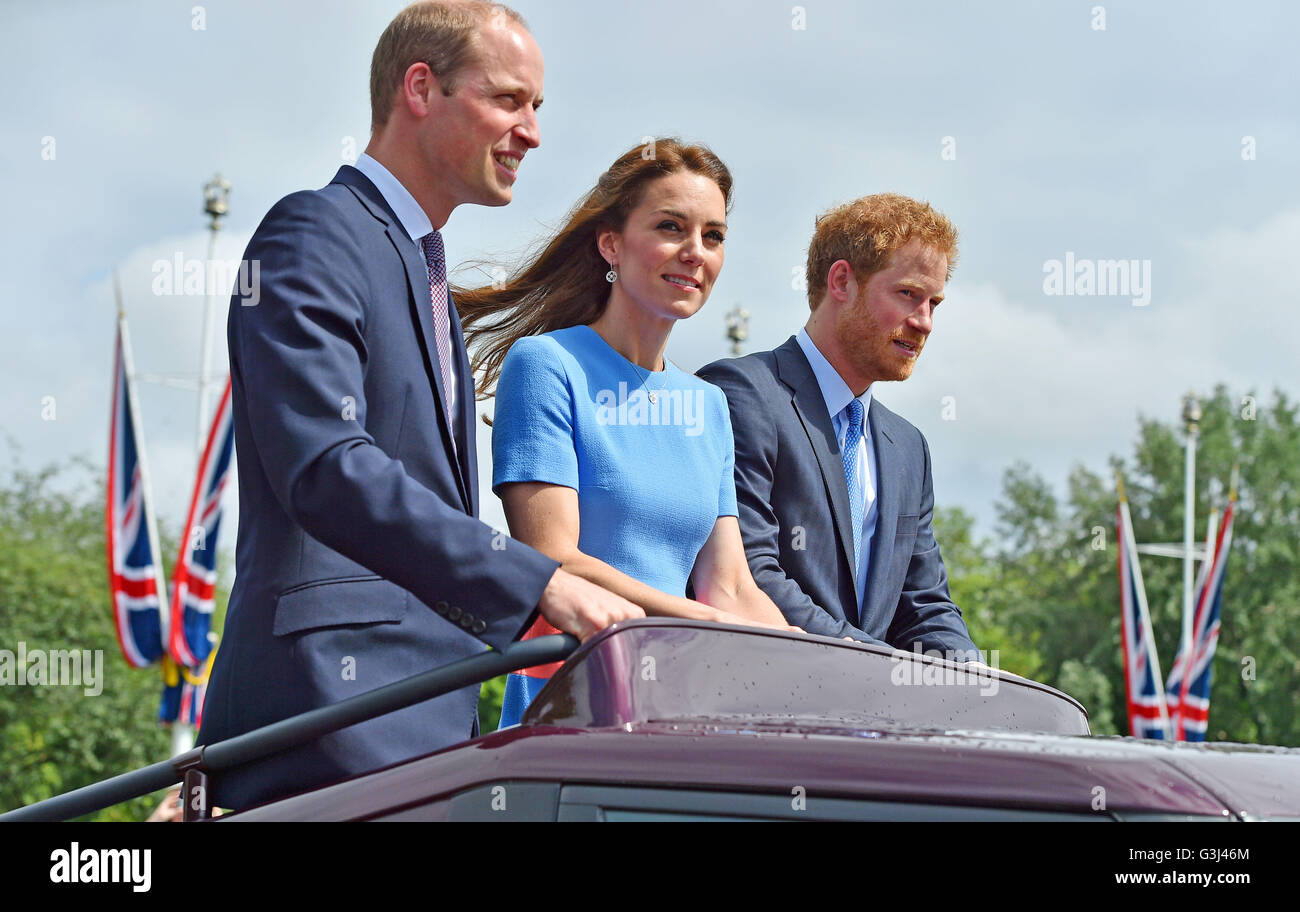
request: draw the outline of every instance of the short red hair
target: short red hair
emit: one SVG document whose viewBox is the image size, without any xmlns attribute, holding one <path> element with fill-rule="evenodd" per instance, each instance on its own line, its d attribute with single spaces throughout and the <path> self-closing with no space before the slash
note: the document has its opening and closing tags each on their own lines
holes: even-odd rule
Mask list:
<svg viewBox="0 0 1300 912">
<path fill-rule="evenodd" d="M 826 212 L 818 218 L 807 256 L 807 282 L 810 308 L 815 310 L 826 293 L 829 269 L 838 260 L 850 262 L 859 285 L 865 283 L 870 276 L 886 267 L 895 251 L 913 239 L 917 239 L 947 257 L 947 278 L 951 278 L 958 254 L 956 229 L 946 217 L 927 203 L 894 193 L 883 193 L 864 197 Z"/>
</svg>

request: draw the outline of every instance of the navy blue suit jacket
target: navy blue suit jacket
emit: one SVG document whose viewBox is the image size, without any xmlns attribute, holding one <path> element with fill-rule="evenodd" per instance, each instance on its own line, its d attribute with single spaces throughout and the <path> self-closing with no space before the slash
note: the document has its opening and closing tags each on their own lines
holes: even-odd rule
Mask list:
<svg viewBox="0 0 1300 912">
<path fill-rule="evenodd" d="M 244 258 L 260 267 L 258 295 L 230 302 L 228 333 L 240 502 L 237 574 L 207 696 L 199 744 L 211 743 L 512 641 L 526 629 L 557 562 L 479 522 L 473 384 L 455 308 L 449 306 L 458 396 L 454 423 L 447 421 L 424 258 L 374 185 L 360 171 L 345 165 L 326 188 L 289 195 L 274 206 L 252 237 Z M 410 758 L 470 738 L 476 728 L 477 686 L 372 720 L 232 773 L 216 774 L 209 798 L 215 806 L 242 807 Z"/>
<path fill-rule="evenodd" d="M 700 370 L 698 375 L 722 388 L 728 397 L 733 429 L 739 521 L 751 570 L 756 581 L 792 623 L 810 633 L 884 644 L 910 651 L 918 641 L 922 650 L 971 651 L 975 649 L 959 610 L 949 595 L 947 575 L 932 529 L 933 501 L 929 449 L 921 432 L 873 398 L 868 416 L 878 475 L 877 524 L 871 540 L 867 587 L 859 618 L 847 487 L 838 442 L 816 377 L 794 336 L 777 349 L 715 362 Z"/>
</svg>

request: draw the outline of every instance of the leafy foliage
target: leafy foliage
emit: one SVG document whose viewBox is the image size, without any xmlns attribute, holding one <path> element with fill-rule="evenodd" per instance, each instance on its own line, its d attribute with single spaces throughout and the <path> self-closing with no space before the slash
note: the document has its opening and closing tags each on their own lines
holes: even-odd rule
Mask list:
<svg viewBox="0 0 1300 912">
<path fill-rule="evenodd" d="M 950 586 L 979 647 L 999 653 L 995 664 L 1073 694 L 1088 708 L 1097 734 L 1126 733 L 1125 691 L 1121 669 L 1113 470 L 1123 470 L 1138 541 L 1179 541 L 1182 535 L 1183 441 L 1179 424 L 1142 419 L 1131 459 L 1112 458 L 1105 474 L 1077 465 L 1070 474 L 1063 499 L 1029 465 L 1017 464 L 1005 470 L 994 543 L 976 538 L 971 517 L 959 509 L 936 510 L 935 526 L 950 576 Z M 32 472 L 10 467 L 0 474 L 0 649 L 102 649 L 102 693 L 92 697 L 71 686 L 9 686 L 0 703 L 0 810 L 28 804 L 164 758 L 169 750 L 168 733 L 155 722 L 161 681 L 156 670 L 131 670 L 120 657 L 105 580 L 103 498 L 97 470 L 82 459 Z M 1204 404 L 1198 451 L 1196 516 L 1202 527 L 1211 506 L 1222 507 L 1232 465 L 1241 465 L 1240 502 L 1225 584 L 1222 630 L 1214 665 L 1209 739 L 1300 745 L 1300 714 L 1295 713 L 1295 694 L 1300 691 L 1300 430 L 1296 406 L 1278 391 L 1267 409 L 1220 386 Z M 1179 639 L 1182 605 L 1181 562 L 1143 557 L 1143 569 L 1162 668 L 1167 672 Z M 504 678 L 485 683 L 480 701 L 480 730 L 493 731 L 498 722 Z M 143 820 L 161 799 L 161 793 L 100 812 L 96 820 Z M 219 585 L 216 630 L 224 613 L 229 586 Z M 175 538 L 164 535 L 163 556 L 171 564 Z"/>
<path fill-rule="evenodd" d="M 1024 674 L 1025 648 L 1042 664 L 1032 676 L 1076 696 L 1088 707 L 1094 732 L 1128 734 L 1120 649 L 1114 471 L 1122 470 L 1138 542 L 1178 542 L 1183 535 L 1184 437 L 1180 424 L 1143 418 L 1131 460 L 1113 457 L 1104 476 L 1077 465 L 1068 478 L 1066 497 L 1059 501 L 1046 481 L 1023 463 L 1005 470 L 995 544 L 970 541 L 969 520 L 959 511 L 940 511 L 936 522 L 957 603 L 963 607 L 978 647 L 1003 649 L 1004 668 Z M 1232 465 L 1240 463 L 1241 479 L 1232 550 L 1227 563 L 1221 632 L 1213 669 L 1209 739 L 1300 745 L 1300 718 L 1293 709 L 1300 686 L 1300 436 L 1296 407 L 1278 390 L 1266 409 L 1251 395 L 1235 397 L 1220 385 L 1203 404 L 1197 461 L 1196 515 L 1200 540 L 1211 507 L 1224 507 Z M 1180 638 L 1183 590 L 1181 561 L 1143 556 L 1143 572 L 1162 669 L 1167 675 Z"/>
<path fill-rule="evenodd" d="M 106 577 L 104 506 L 98 471 L 82 459 L 33 471 L 13 467 L 0 477 L 0 648 L 16 652 L 21 641 L 28 650 L 90 650 L 102 654 L 101 693 L 88 696 L 82 686 L 12 685 L 0 689 L 0 768 L 8 773 L 0 782 L 0 811 L 31 803 L 167 758 L 170 747 L 169 733 L 156 720 L 162 685 L 158 669 L 130 669 L 123 658 L 116 638 Z M 164 792 L 106 809 L 91 820 L 143 820 L 160 802 Z M 171 567 L 177 539 L 163 535 L 164 566 Z M 220 613 L 228 592 L 218 594 Z"/>
<path fill-rule="evenodd" d="M 499 724 L 507 677 L 503 675 L 484 683 L 480 692 L 478 709 L 480 733 L 485 734 L 495 731 Z"/>
</svg>

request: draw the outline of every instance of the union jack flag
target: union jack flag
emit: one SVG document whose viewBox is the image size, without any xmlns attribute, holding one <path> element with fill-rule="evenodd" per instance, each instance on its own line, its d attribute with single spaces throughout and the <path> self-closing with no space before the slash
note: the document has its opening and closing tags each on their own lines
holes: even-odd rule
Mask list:
<svg viewBox="0 0 1300 912">
<path fill-rule="evenodd" d="M 202 712 L 211 665 L 210 659 L 215 653 L 210 653 L 210 658 L 198 671 L 199 677 L 189 670 L 180 668 L 169 655 L 163 655 L 162 668 L 164 685 L 159 710 L 159 722 L 166 724 L 178 722 L 198 728 L 201 724 Z"/>
<path fill-rule="evenodd" d="M 1150 621 L 1127 501 L 1121 484 L 1117 523 L 1122 620 L 1121 627 L 1127 706 L 1131 734 L 1136 737 L 1169 739 L 1169 722 L 1162 682 Z"/>
<path fill-rule="evenodd" d="M 174 660 L 184 668 L 195 669 L 203 664 L 212 648 L 209 636 L 215 600 L 217 542 L 222 514 L 222 496 L 231 475 L 234 441 L 232 414 L 230 406 L 231 388 L 228 378 L 204 448 L 184 529 L 185 533 L 173 577 L 168 650 Z"/>
<path fill-rule="evenodd" d="M 1204 741 L 1207 728 L 1213 657 L 1217 647 L 1226 563 L 1231 543 L 1236 497 L 1235 489 L 1231 496 L 1215 541 L 1211 558 L 1203 562 L 1195 590 L 1195 610 L 1193 624 L 1191 674 L 1186 674 L 1185 650 L 1181 648 L 1174 662 L 1168 681 L 1169 705 L 1176 739 L 1188 741 Z"/>
<path fill-rule="evenodd" d="M 163 653 L 165 622 L 162 607 L 166 593 L 160 570 L 154 520 L 146 488 L 147 473 L 130 368 L 131 357 L 125 315 L 120 312 L 115 353 L 115 367 L 109 445 L 106 521 L 107 560 L 117 637 L 125 659 L 134 668 L 148 667 Z"/>
</svg>

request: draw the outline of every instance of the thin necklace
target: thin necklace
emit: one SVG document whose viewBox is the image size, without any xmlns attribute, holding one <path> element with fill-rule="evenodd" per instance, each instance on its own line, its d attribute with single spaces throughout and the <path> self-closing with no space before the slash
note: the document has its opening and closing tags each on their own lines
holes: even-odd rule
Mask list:
<svg viewBox="0 0 1300 912">
<path fill-rule="evenodd" d="M 668 361 L 665 357 L 665 367 L 663 372 L 665 375 L 664 385 L 658 389 L 653 391 L 649 389 L 646 383 L 649 373 L 655 373 L 648 371 L 645 376 L 641 376 L 642 367 L 634 362 L 631 362 L 641 378 L 644 390 L 646 391 L 649 401 L 653 404 L 657 403 L 657 397 L 659 392 L 666 388 L 668 383 L 667 372 Z"/>
</svg>

